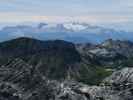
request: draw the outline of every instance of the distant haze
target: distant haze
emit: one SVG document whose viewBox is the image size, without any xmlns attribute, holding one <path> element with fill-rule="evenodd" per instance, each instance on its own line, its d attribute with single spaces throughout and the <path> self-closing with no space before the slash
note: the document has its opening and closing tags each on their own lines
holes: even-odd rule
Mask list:
<svg viewBox="0 0 133 100">
<path fill-rule="evenodd" d="M 133 32 L 124 31 L 118 30 L 113 29 L 104 27 L 92 25 L 85 23 L 50 23 L 43 23 L 37 24 L 33 23 L 31 26 L 29 23 L 26 23 L 30 25 L 18 25 L 10 26 L 10 25 L 5 27 L 0 30 L 0 41 L 3 41 L 15 38 L 22 37 L 31 37 L 43 40 L 56 40 L 54 39 L 64 40 L 76 43 L 88 43 L 86 42 L 98 43 L 103 42 L 103 41 L 108 39 L 123 40 L 128 40 L 133 41 Z"/>
<path fill-rule="evenodd" d="M 0 26 L 3 26 L 3 24 L 10 23 L 14 24 L 19 23 L 24 23 L 31 22 L 35 23 L 42 22 L 50 22 L 48 23 L 57 22 L 55 23 L 62 22 L 60 23 L 69 22 L 85 22 L 90 24 L 101 25 L 111 27 L 118 29 L 121 29 L 129 31 L 133 30 L 131 27 L 133 26 L 133 0 L 0 0 Z"/>
</svg>

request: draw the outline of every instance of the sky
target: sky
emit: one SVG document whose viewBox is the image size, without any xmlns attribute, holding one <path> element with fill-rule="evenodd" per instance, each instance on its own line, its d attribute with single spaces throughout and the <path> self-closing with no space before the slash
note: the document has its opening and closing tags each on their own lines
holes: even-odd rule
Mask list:
<svg viewBox="0 0 133 100">
<path fill-rule="evenodd" d="M 133 0 L 0 0 L 0 25 L 7 23 L 19 23 L 38 22 L 84 22 L 92 24 L 98 24 L 113 27 L 124 28 L 128 30 L 132 29 L 133 23 Z"/>
</svg>

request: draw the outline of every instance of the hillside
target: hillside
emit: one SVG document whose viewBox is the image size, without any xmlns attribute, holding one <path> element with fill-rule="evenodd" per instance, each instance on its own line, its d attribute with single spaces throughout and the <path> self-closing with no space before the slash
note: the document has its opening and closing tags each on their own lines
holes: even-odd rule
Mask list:
<svg viewBox="0 0 133 100">
<path fill-rule="evenodd" d="M 30 38 L 24 38 L 26 37 L 22 38 L 19 38 L 12 40 L 0 43 L 0 64 L 3 65 L 17 58 L 21 59 L 28 63 L 28 64 L 32 65 L 37 69 L 38 69 L 41 74 L 49 79 L 64 80 L 68 79 L 75 80 L 89 84 L 93 84 L 98 83 L 107 75 L 109 75 L 110 72 L 106 71 L 105 68 L 99 68 L 99 67 L 95 61 L 87 58 L 84 58 L 76 49 L 75 45 L 72 43 L 61 40 L 47 41 L 42 41 Z M 92 79 L 92 81 L 87 81 L 90 79 Z M 101 76 L 98 75 L 100 74 Z"/>
<path fill-rule="evenodd" d="M 61 81 L 66 80 L 74 80 L 92 85 L 93 84 L 97 84 L 103 80 L 104 78 L 112 73 L 112 71 L 125 67 L 125 66 L 130 67 L 133 65 L 132 61 L 133 47 L 133 43 L 128 41 L 112 40 L 108 40 L 100 44 L 95 45 L 90 43 L 86 44 L 74 44 L 70 42 L 59 40 L 43 41 L 35 39 L 23 37 L 24 38 L 19 38 L 3 42 L 0 43 L 0 65 L 4 65 L 13 60 L 17 58 L 24 60 L 27 63 L 31 65 L 36 69 L 44 76 L 50 79 L 53 79 Z"/>
</svg>

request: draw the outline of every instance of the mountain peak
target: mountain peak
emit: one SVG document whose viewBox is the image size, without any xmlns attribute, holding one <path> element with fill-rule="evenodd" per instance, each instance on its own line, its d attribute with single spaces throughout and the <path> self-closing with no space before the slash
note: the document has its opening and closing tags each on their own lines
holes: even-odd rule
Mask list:
<svg viewBox="0 0 133 100">
<path fill-rule="evenodd" d="M 38 26 L 39 29 L 49 24 L 44 23 L 40 23 Z"/>
<path fill-rule="evenodd" d="M 109 40 L 105 40 L 102 44 L 102 46 L 111 46 L 115 41 L 112 39 L 107 39 Z"/>
<path fill-rule="evenodd" d="M 107 40 L 100 44 L 105 47 L 107 47 L 117 46 L 118 47 L 126 47 L 129 46 L 127 47 L 131 46 L 132 47 L 133 46 L 133 42 L 126 40 L 125 41 L 119 40 L 107 39 L 109 40 Z"/>
</svg>

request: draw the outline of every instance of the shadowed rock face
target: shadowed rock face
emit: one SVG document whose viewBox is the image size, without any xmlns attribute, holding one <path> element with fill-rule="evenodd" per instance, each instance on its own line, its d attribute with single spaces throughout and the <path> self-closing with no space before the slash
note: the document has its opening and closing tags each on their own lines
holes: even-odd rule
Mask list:
<svg viewBox="0 0 133 100">
<path fill-rule="evenodd" d="M 64 56 L 64 60 L 66 60 L 69 62 L 67 63 L 72 63 L 78 61 L 80 61 L 80 57 L 78 53 L 75 49 L 74 43 L 73 45 L 72 43 L 61 40 L 49 41 L 42 41 L 34 39 L 28 38 L 19 38 L 17 39 L 16 39 L 8 41 L 1 43 L 0 44 L 0 57 L 5 57 L 3 56 L 12 57 L 19 57 L 23 58 L 28 56 L 37 55 L 37 54 L 41 56 L 41 55 L 46 56 L 46 55 L 51 56 L 55 56 L 59 55 L 63 58 Z"/>
<path fill-rule="evenodd" d="M 76 50 L 74 44 L 60 40 L 50 41 L 42 41 L 29 38 L 20 38 L 0 43 L 0 63 L 1 65 L 8 61 L 12 60 L 10 59 L 18 58 L 22 59 L 32 65 L 37 66 L 39 71 L 46 76 L 52 79 L 62 79 L 66 78 L 67 74 L 67 71 L 65 70 L 72 69 L 76 69 L 74 65 L 75 64 L 80 62 L 81 60 L 80 55 Z"/>
</svg>

